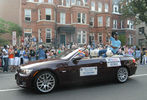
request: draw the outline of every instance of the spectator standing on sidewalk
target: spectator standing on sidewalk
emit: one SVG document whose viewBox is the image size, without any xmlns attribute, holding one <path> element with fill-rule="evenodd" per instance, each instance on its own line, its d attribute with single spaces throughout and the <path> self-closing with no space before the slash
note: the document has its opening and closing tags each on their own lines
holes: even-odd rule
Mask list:
<svg viewBox="0 0 147 100">
<path fill-rule="evenodd" d="M 43 45 L 40 45 L 38 51 L 37 50 L 38 59 L 41 60 L 45 59 L 45 52 L 42 46 Z"/>
<path fill-rule="evenodd" d="M 5 44 L 3 51 L 2 49 L 3 53 L 3 59 L 4 61 L 3 72 L 8 72 L 8 50 L 6 45 Z"/>
<path fill-rule="evenodd" d="M 30 61 L 36 61 L 36 53 L 33 47 L 31 47 L 30 50 Z"/>
<path fill-rule="evenodd" d="M 25 48 L 23 54 L 23 58 L 24 64 L 27 64 L 29 61 L 29 53 L 27 48 Z"/>
<path fill-rule="evenodd" d="M 20 50 L 19 47 L 18 49 L 16 45 L 14 50 L 15 56 L 15 62 L 14 60 L 15 64 L 14 63 L 15 67 L 18 67 L 20 64 Z"/>
<path fill-rule="evenodd" d="M 14 51 L 13 46 L 10 46 L 9 51 L 8 49 L 9 59 L 9 67 L 12 72 L 14 69 Z"/>
</svg>

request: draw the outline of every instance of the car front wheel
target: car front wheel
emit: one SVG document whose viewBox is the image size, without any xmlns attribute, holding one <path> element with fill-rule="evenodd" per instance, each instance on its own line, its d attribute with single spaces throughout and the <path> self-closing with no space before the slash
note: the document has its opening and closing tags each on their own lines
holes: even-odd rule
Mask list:
<svg viewBox="0 0 147 100">
<path fill-rule="evenodd" d="M 121 83 L 123 83 L 127 81 L 128 79 L 128 72 L 127 68 L 123 67 L 122 67 L 118 69 L 117 74 L 117 81 Z"/>
<path fill-rule="evenodd" d="M 35 79 L 34 83 L 36 90 L 42 93 L 47 93 L 52 91 L 55 87 L 56 83 L 56 79 L 54 75 L 55 74 L 53 74 L 50 72 L 42 72 L 38 74 Z"/>
</svg>

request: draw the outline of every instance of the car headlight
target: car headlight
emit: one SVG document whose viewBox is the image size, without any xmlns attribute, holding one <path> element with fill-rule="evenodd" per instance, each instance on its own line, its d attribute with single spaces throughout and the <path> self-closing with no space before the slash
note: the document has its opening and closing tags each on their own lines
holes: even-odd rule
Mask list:
<svg viewBox="0 0 147 100">
<path fill-rule="evenodd" d="M 34 70 L 30 69 L 21 69 L 20 72 L 21 75 L 30 75 L 30 73 Z"/>
</svg>

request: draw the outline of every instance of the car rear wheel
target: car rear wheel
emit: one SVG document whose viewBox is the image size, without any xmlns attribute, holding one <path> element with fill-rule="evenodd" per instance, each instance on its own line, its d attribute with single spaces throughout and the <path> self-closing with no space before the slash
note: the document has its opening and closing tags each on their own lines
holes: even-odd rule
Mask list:
<svg viewBox="0 0 147 100">
<path fill-rule="evenodd" d="M 55 88 L 56 84 L 56 79 L 54 75 L 55 74 L 53 74 L 50 72 L 42 72 L 38 74 L 35 79 L 34 84 L 37 91 L 42 93 L 46 93 L 50 92 Z"/>
<path fill-rule="evenodd" d="M 118 69 L 117 74 L 117 81 L 121 83 L 123 83 L 127 81 L 128 77 L 128 72 L 127 68 L 123 67 L 122 67 Z"/>
</svg>

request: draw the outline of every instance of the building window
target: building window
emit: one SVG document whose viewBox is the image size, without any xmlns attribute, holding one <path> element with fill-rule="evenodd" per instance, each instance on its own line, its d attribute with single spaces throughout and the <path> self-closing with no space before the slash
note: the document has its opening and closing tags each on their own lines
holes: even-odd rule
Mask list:
<svg viewBox="0 0 147 100">
<path fill-rule="evenodd" d="M 139 33 L 140 35 L 144 34 L 145 27 L 144 29 L 144 27 L 140 27 L 139 29 Z"/>
<path fill-rule="evenodd" d="M 128 45 L 133 45 L 133 36 L 131 35 L 129 35 L 128 40 Z"/>
<path fill-rule="evenodd" d="M 77 39 L 79 44 L 86 44 L 87 36 L 85 35 L 87 35 L 85 31 L 80 31 L 79 33 L 78 31 Z"/>
<path fill-rule="evenodd" d="M 66 0 L 66 6 L 69 7 L 70 7 L 70 0 Z"/>
<path fill-rule="evenodd" d="M 34 0 L 26 0 L 29 2 L 34 2 Z"/>
<path fill-rule="evenodd" d="M 103 25 L 103 17 L 101 16 L 99 17 L 98 18 L 98 27 L 102 27 Z"/>
<path fill-rule="evenodd" d="M 50 8 L 46 8 L 45 12 L 46 14 L 46 20 L 51 20 L 51 9 Z"/>
<path fill-rule="evenodd" d="M 52 36 L 51 31 L 51 29 L 46 29 L 46 43 L 51 43 Z"/>
<path fill-rule="evenodd" d="M 125 28 L 124 27 L 124 22 L 125 21 L 121 20 L 121 29 Z"/>
<path fill-rule="evenodd" d="M 71 0 L 71 5 L 75 5 L 76 0 L 75 2 L 75 0 Z"/>
<path fill-rule="evenodd" d="M 31 20 L 31 9 L 25 9 L 25 21 L 30 22 Z"/>
<path fill-rule="evenodd" d="M 102 3 L 100 2 L 98 2 L 98 12 L 102 12 Z"/>
<path fill-rule="evenodd" d="M 67 14 L 63 13 L 60 13 L 60 22 L 61 24 L 65 24 L 65 18 L 66 20 L 65 15 Z"/>
<path fill-rule="evenodd" d="M 88 0 L 84 0 L 84 3 L 87 4 L 88 4 Z"/>
<path fill-rule="evenodd" d="M 134 22 L 130 20 L 128 20 L 127 23 L 127 28 L 132 29 L 134 28 L 133 23 L 134 25 Z"/>
<path fill-rule="evenodd" d="M 118 13 L 119 9 L 118 5 L 114 5 L 113 7 L 113 11 L 114 13 Z"/>
<path fill-rule="evenodd" d="M 110 17 L 106 17 L 106 27 L 110 27 Z"/>
<path fill-rule="evenodd" d="M 91 4 L 91 10 L 94 11 L 95 11 L 95 2 L 92 1 Z"/>
<path fill-rule="evenodd" d="M 92 28 L 94 25 L 94 17 L 90 17 L 90 23 L 89 23 Z"/>
<path fill-rule="evenodd" d="M 32 29 L 31 28 L 28 28 L 24 29 L 24 36 L 27 37 L 31 37 L 32 35 Z"/>
<path fill-rule="evenodd" d="M 77 5 L 80 6 L 81 4 L 81 0 L 77 0 Z"/>
<path fill-rule="evenodd" d="M 38 20 L 41 20 L 41 9 L 38 9 Z"/>
<path fill-rule="evenodd" d="M 86 14 L 82 13 L 78 13 L 78 19 L 77 17 L 78 23 L 85 24 L 86 24 Z"/>
<path fill-rule="evenodd" d="M 113 28 L 116 29 L 117 29 L 117 20 L 113 20 Z"/>
<path fill-rule="evenodd" d="M 37 2 L 42 3 L 44 2 L 44 0 L 40 0 Z"/>
<path fill-rule="evenodd" d="M 109 5 L 107 4 L 105 4 L 105 12 L 108 12 L 109 8 Z"/>
<path fill-rule="evenodd" d="M 48 3 L 53 4 L 53 0 L 48 0 Z"/>
<path fill-rule="evenodd" d="M 101 45 L 103 41 L 103 37 L 102 33 L 98 33 L 98 41 Z"/>
</svg>

